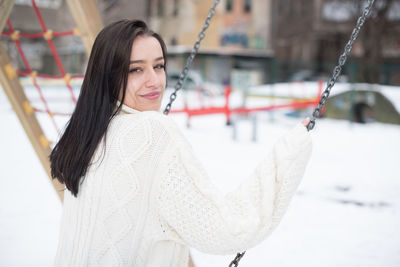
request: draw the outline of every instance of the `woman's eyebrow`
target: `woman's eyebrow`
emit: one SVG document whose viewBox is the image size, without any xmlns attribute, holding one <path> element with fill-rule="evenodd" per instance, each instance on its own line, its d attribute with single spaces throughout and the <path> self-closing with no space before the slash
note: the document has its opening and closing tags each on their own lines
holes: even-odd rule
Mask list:
<svg viewBox="0 0 400 267">
<path fill-rule="evenodd" d="M 130 64 L 139 63 L 143 63 L 147 61 L 145 60 L 132 60 L 134 61 L 130 61 Z M 164 57 L 159 57 L 154 60 L 155 61 L 159 61 L 164 60 Z"/>
</svg>

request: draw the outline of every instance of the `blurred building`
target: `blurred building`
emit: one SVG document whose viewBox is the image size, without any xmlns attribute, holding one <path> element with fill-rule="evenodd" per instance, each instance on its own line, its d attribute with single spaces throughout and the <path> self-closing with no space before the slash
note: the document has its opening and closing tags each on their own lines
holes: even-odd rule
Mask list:
<svg viewBox="0 0 400 267">
<path fill-rule="evenodd" d="M 283 80 L 290 78 L 290 74 L 302 70 L 317 76 L 326 76 L 330 74 L 337 62 L 339 56 L 343 51 L 353 29 L 366 1 L 338 0 L 272 0 L 272 10 L 273 36 L 278 79 Z M 362 82 L 376 82 L 391 84 L 400 84 L 400 0 L 383 0 L 378 3 L 375 1 L 372 14 L 361 30 L 359 38 L 354 44 L 350 57 L 344 71 L 348 76 L 350 80 Z M 378 80 L 370 81 L 361 72 L 366 66 L 378 72 Z M 388 9 L 384 8 L 385 3 L 389 4 Z"/>
<path fill-rule="evenodd" d="M 229 83 L 241 88 L 266 82 L 270 79 L 269 74 L 270 61 L 273 55 L 271 39 L 270 10 L 271 0 L 221 0 L 219 5 L 203 40 L 199 54 L 196 58 L 191 71 L 197 72 L 207 81 L 218 83 Z M 185 64 L 185 60 L 190 53 L 207 16 L 209 11 L 213 4 L 214 0 L 151 0 L 150 15 L 150 20 L 152 28 L 161 34 L 167 43 L 170 57 L 168 71 L 172 73 L 180 71 Z"/>
</svg>

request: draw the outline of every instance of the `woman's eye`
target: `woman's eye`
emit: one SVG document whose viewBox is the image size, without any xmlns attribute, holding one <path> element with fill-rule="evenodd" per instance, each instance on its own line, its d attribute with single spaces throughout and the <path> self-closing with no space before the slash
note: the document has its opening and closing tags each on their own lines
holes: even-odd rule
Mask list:
<svg viewBox="0 0 400 267">
<path fill-rule="evenodd" d="M 134 73 L 141 72 L 141 69 L 139 68 L 134 68 L 129 71 L 130 73 Z"/>
<path fill-rule="evenodd" d="M 157 65 L 154 67 L 157 69 L 165 69 L 165 65 L 161 64 Z"/>
</svg>

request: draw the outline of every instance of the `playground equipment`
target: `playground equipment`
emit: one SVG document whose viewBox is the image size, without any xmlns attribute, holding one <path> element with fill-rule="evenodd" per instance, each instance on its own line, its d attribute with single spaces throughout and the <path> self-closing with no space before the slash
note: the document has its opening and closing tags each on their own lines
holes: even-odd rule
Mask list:
<svg viewBox="0 0 400 267">
<path fill-rule="evenodd" d="M 18 30 L 14 30 L 12 23 L 8 18 L 15 2 L 14 0 L 6 0 L 1 2 L 0 15 L 0 32 L 2 32 L 6 23 L 9 31 L 2 34 L 2 35 L 11 37 L 16 46 L 24 64 L 26 71 L 21 71 L 17 70 L 12 66 L 11 61 L 4 47 L 0 43 L 0 79 L 1 85 L 20 121 L 37 155 L 49 178 L 57 192 L 61 201 L 63 200 L 63 194 L 64 186 L 57 181 L 57 179 L 52 179 L 50 173 L 50 165 L 48 157 L 51 151 L 50 142 L 46 137 L 42 129 L 35 116 L 35 112 L 43 111 L 48 114 L 56 130 L 60 130 L 54 118 L 56 114 L 51 111 L 39 85 L 37 81 L 37 77 L 46 78 L 59 79 L 63 80 L 70 92 L 71 97 L 71 101 L 76 102 L 76 98 L 74 94 L 70 83 L 71 79 L 78 78 L 65 72 L 63 65 L 56 50 L 52 38 L 58 36 L 77 35 L 81 36 L 84 45 L 89 55 L 93 43 L 97 34 L 103 26 L 95 5 L 92 0 L 85 1 L 73 0 L 67 0 L 68 6 L 76 24 L 77 28 L 64 32 L 54 32 L 47 27 L 37 6 L 34 0 L 31 1 L 35 13 L 41 26 L 42 32 L 33 34 L 22 33 Z M 47 42 L 54 58 L 61 75 L 57 76 L 44 75 L 32 70 L 21 47 L 20 38 L 44 38 Z M 37 90 L 41 100 L 45 109 L 41 110 L 37 109 L 31 105 L 26 96 L 18 79 L 18 75 L 29 76 Z"/>
<path fill-rule="evenodd" d="M 229 85 L 225 86 L 225 91 L 224 98 L 225 102 L 223 106 L 211 106 L 195 108 L 190 108 L 185 103 L 184 109 L 177 109 L 169 111 L 172 113 L 185 113 L 188 117 L 188 124 L 191 117 L 198 116 L 216 114 L 225 114 L 226 118 L 226 124 L 229 125 L 231 124 L 231 116 L 237 114 L 247 114 L 262 111 L 268 111 L 285 108 L 300 109 L 314 106 L 318 104 L 319 97 L 321 96 L 322 88 L 322 82 L 318 82 L 318 89 L 313 91 L 317 93 L 312 97 L 308 97 L 300 96 L 296 97 L 290 96 L 281 96 L 266 94 L 259 94 L 257 95 L 251 94 L 243 96 L 246 98 L 251 96 L 271 98 L 285 100 L 278 104 L 271 104 L 259 107 L 247 107 L 243 105 L 240 107 L 231 108 L 230 98 L 232 91 Z M 289 90 L 289 94 L 290 94 L 292 90 Z"/>
</svg>

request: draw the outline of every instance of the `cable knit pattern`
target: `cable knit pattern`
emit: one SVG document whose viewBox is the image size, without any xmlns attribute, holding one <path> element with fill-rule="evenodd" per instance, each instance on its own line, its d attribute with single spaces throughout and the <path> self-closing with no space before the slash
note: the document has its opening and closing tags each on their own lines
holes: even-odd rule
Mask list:
<svg viewBox="0 0 400 267">
<path fill-rule="evenodd" d="M 55 266 L 109 266 L 188 267 L 189 246 L 205 252 L 215 254 L 231 254 L 248 249 L 265 239 L 279 223 L 302 177 L 311 152 L 311 139 L 305 127 L 300 124 L 277 141 L 273 148 L 260 163 L 252 175 L 241 184 L 236 191 L 224 196 L 215 188 L 200 162 L 196 159 L 190 145 L 171 118 L 165 116 L 160 112 L 142 112 L 123 106 L 122 111 L 111 121 L 104 146 L 103 141 L 96 151 L 76 199 L 68 190 L 65 195 L 58 250 L 55 262 Z"/>
</svg>

